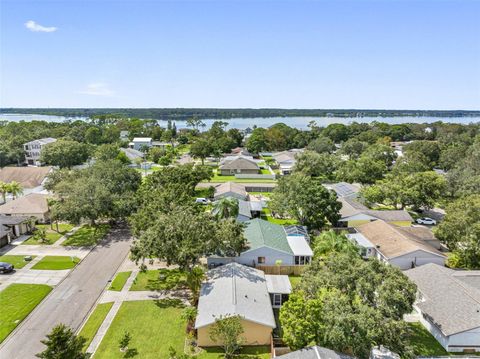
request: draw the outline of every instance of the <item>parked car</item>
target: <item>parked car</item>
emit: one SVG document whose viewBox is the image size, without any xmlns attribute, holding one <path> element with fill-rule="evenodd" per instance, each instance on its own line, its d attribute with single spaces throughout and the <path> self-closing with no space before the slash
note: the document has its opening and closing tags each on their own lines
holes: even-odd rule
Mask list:
<svg viewBox="0 0 480 359">
<path fill-rule="evenodd" d="M 428 217 L 421 217 L 416 220 L 416 223 L 420 224 L 429 225 L 436 225 L 437 221 L 433 219 Z"/>
<path fill-rule="evenodd" d="M 0 273 L 4 274 L 5 273 L 9 273 L 13 271 L 14 270 L 14 266 L 12 264 L 4 262 L 0 262 Z"/>
<path fill-rule="evenodd" d="M 200 203 L 205 205 L 209 203 L 210 201 L 208 199 L 204 198 L 196 198 L 196 203 Z"/>
</svg>

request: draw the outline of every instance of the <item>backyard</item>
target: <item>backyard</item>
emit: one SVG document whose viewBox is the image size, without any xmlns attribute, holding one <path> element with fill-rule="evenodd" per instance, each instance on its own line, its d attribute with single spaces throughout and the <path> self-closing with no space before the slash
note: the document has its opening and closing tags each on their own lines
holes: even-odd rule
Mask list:
<svg viewBox="0 0 480 359">
<path fill-rule="evenodd" d="M 80 259 L 76 257 L 66 256 L 45 256 L 37 263 L 31 269 L 42 270 L 62 270 L 71 269 L 75 267 L 80 261 Z"/>
<path fill-rule="evenodd" d="M 110 228 L 108 224 L 100 224 L 96 226 L 84 225 L 68 238 L 62 245 L 67 246 L 76 246 L 80 247 L 96 245 L 108 232 Z"/>
<path fill-rule="evenodd" d="M 149 270 L 139 273 L 135 279 L 130 289 L 132 291 L 142 291 L 149 290 L 153 291 L 158 290 L 170 290 L 179 289 L 185 286 L 186 274 L 182 271 L 178 269 L 161 269 L 157 270 Z"/>
<path fill-rule="evenodd" d="M 295 225 L 299 223 L 294 219 L 291 219 L 275 218 L 271 215 L 271 211 L 267 208 L 264 208 L 261 213 L 261 218 L 270 222 L 273 223 L 281 225 Z"/>
<path fill-rule="evenodd" d="M 2 255 L 4 256 L 0 256 L 0 262 L 4 262 L 12 264 L 15 268 L 16 269 L 20 269 L 24 267 L 25 265 L 29 263 L 29 262 L 24 260 L 25 256 L 21 255 Z M 36 257 L 31 255 L 32 259 Z"/>
<path fill-rule="evenodd" d="M 0 343 L 4 340 L 21 322 L 43 299 L 52 290 L 51 286 L 34 284 L 11 284 L 0 293 Z"/>
<path fill-rule="evenodd" d="M 409 345 L 413 348 L 414 354 L 417 356 L 429 357 L 440 356 L 448 356 L 449 354 L 438 342 L 423 326 L 422 324 L 417 322 L 418 323 L 409 323 L 410 334 L 408 338 Z"/>
<path fill-rule="evenodd" d="M 33 234 L 30 238 L 22 243 L 26 245 L 37 245 L 42 244 L 49 245 L 53 244 L 63 236 L 74 228 L 74 225 L 66 223 L 59 223 L 57 232 L 57 224 L 52 224 L 53 228 L 48 224 L 39 224 L 35 225 L 36 228 L 41 230 L 44 229 L 46 233 L 45 241 L 42 241 L 38 231 Z"/>
</svg>

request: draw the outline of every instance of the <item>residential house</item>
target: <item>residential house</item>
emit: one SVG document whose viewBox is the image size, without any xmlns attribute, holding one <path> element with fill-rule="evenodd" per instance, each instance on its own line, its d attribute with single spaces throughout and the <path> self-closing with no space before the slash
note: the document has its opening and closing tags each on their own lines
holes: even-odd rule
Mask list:
<svg viewBox="0 0 480 359">
<path fill-rule="evenodd" d="M 240 200 L 247 200 L 248 196 L 245 186 L 237 183 L 231 182 L 226 182 L 215 186 L 214 200 L 218 200 L 222 198 L 231 197 L 236 198 Z"/>
<path fill-rule="evenodd" d="M 48 222 L 49 218 L 49 208 L 47 200 L 50 196 L 45 194 L 35 193 L 31 193 L 27 195 L 18 198 L 0 206 L 0 215 L 9 216 L 34 217 L 38 222 L 43 223 Z"/>
<path fill-rule="evenodd" d="M 13 181 L 18 182 L 21 186 L 23 190 L 23 195 L 26 195 L 30 193 L 39 193 L 44 191 L 44 185 L 46 181 L 47 177 L 53 170 L 53 168 L 49 166 L 44 167 L 5 167 L 0 170 L 0 182 L 9 183 Z"/>
<path fill-rule="evenodd" d="M 423 231 L 423 229 L 417 232 L 418 227 L 414 227 L 406 229 L 402 227 L 391 224 L 379 219 L 375 221 L 363 224 L 354 228 L 358 233 L 346 235 L 364 249 L 361 253 L 366 257 L 375 257 L 381 260 L 404 270 L 430 263 L 435 263 L 443 266 L 445 262 L 445 256 L 441 251 L 426 240 L 421 239 Z"/>
<path fill-rule="evenodd" d="M 231 156 L 239 156 L 252 157 L 253 159 L 253 155 L 246 149 L 241 147 L 237 147 L 231 150 Z"/>
<path fill-rule="evenodd" d="M 238 315 L 241 319 L 242 326 L 244 331 L 242 335 L 245 345 L 270 345 L 272 332 L 276 324 L 264 273 L 259 270 L 235 263 L 231 263 L 208 271 L 206 280 L 202 285 L 198 305 L 198 312 L 195 324 L 197 331 L 197 342 L 200 347 L 218 346 L 222 343 L 212 341 L 210 337 L 210 329 L 217 319 Z"/>
<path fill-rule="evenodd" d="M 209 257 L 207 261 L 209 266 L 213 266 L 220 265 L 231 262 L 235 262 L 254 267 L 259 266 L 266 266 L 270 267 L 279 266 L 301 266 L 310 264 L 313 253 L 309 244 L 310 240 L 306 228 L 302 226 L 283 226 L 257 218 L 244 222 L 246 226 L 244 231 L 244 235 L 247 240 L 248 248 L 237 257 L 233 258 L 228 258 L 216 256 Z"/>
<path fill-rule="evenodd" d="M 342 203 L 342 208 L 339 210 L 341 217 L 337 224 L 338 227 L 352 228 L 359 225 L 380 219 L 393 224 L 403 226 L 410 226 L 413 220 L 413 219 L 407 211 L 403 210 L 371 210 L 360 201 L 359 195 L 360 187 L 356 185 L 343 182 L 325 185 L 325 187 L 334 191 L 337 195 L 338 201 Z"/>
<path fill-rule="evenodd" d="M 404 272 L 417 286 L 418 290 L 417 300 L 413 307 L 421 316 L 420 321 L 424 326 L 448 352 L 480 352 L 480 271 L 472 271 L 454 270 L 435 264 L 428 264 Z"/>
<path fill-rule="evenodd" d="M 277 163 L 281 174 L 283 175 L 287 175 L 291 173 L 295 164 L 296 160 L 296 157 L 298 154 L 303 152 L 303 150 L 299 149 L 290 149 L 292 150 L 284 151 L 273 154 L 273 158 Z"/>
<path fill-rule="evenodd" d="M 0 215 L 0 225 L 5 227 L 9 234 L 9 242 L 14 239 L 30 231 L 32 223 L 31 217 L 25 216 L 14 216 Z"/>
<path fill-rule="evenodd" d="M 148 148 L 152 147 L 152 138 L 146 137 L 136 137 L 129 143 L 129 147 L 139 151 L 142 151 L 145 147 Z"/>
<path fill-rule="evenodd" d="M 42 164 L 40 161 L 41 153 L 45 145 L 58 141 L 54 138 L 49 138 L 43 138 L 31 141 L 24 144 L 23 145 L 25 153 L 25 161 L 28 165 L 37 166 L 41 166 Z"/>
<path fill-rule="evenodd" d="M 316 346 L 312 346 L 310 347 L 304 348 L 284 355 L 280 355 L 279 358 L 286 359 L 354 359 L 355 357 L 340 353 L 324 347 Z"/>
<path fill-rule="evenodd" d="M 221 175 L 230 176 L 228 175 L 243 174 L 259 174 L 260 168 L 257 163 L 257 162 L 252 159 L 250 159 L 245 156 L 233 156 L 234 158 L 230 160 L 226 158 L 219 167 L 219 171 Z"/>
</svg>

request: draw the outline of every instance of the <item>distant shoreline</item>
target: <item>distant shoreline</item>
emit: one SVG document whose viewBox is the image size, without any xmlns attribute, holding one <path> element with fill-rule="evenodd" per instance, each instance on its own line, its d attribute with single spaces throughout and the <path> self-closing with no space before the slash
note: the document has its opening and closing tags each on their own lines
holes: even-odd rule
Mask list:
<svg viewBox="0 0 480 359">
<path fill-rule="evenodd" d="M 0 115 L 31 115 L 58 116 L 76 118 L 89 118 L 99 116 L 107 116 L 111 118 L 136 118 L 160 120 L 185 121 L 193 117 L 201 119 L 215 119 L 222 120 L 248 118 L 286 118 L 291 117 L 346 118 L 353 118 L 376 117 L 380 118 L 403 117 L 419 118 L 424 117 L 452 118 L 469 117 L 480 117 L 480 111 L 458 110 L 391 110 L 323 109 L 239 109 L 193 108 L 47 108 L 1 108 Z"/>
</svg>

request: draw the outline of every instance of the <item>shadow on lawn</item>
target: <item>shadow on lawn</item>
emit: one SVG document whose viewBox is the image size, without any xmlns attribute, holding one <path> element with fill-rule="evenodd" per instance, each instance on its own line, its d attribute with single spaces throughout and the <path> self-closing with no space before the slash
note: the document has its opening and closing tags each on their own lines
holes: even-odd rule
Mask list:
<svg viewBox="0 0 480 359">
<path fill-rule="evenodd" d="M 139 354 L 137 349 L 135 348 L 131 348 L 127 350 L 124 355 L 123 358 L 133 358 Z"/>
<path fill-rule="evenodd" d="M 173 299 L 167 298 L 165 299 L 155 300 L 154 302 L 157 307 L 162 308 L 182 308 L 185 306 L 184 305 L 181 300 L 177 299 Z"/>
</svg>

